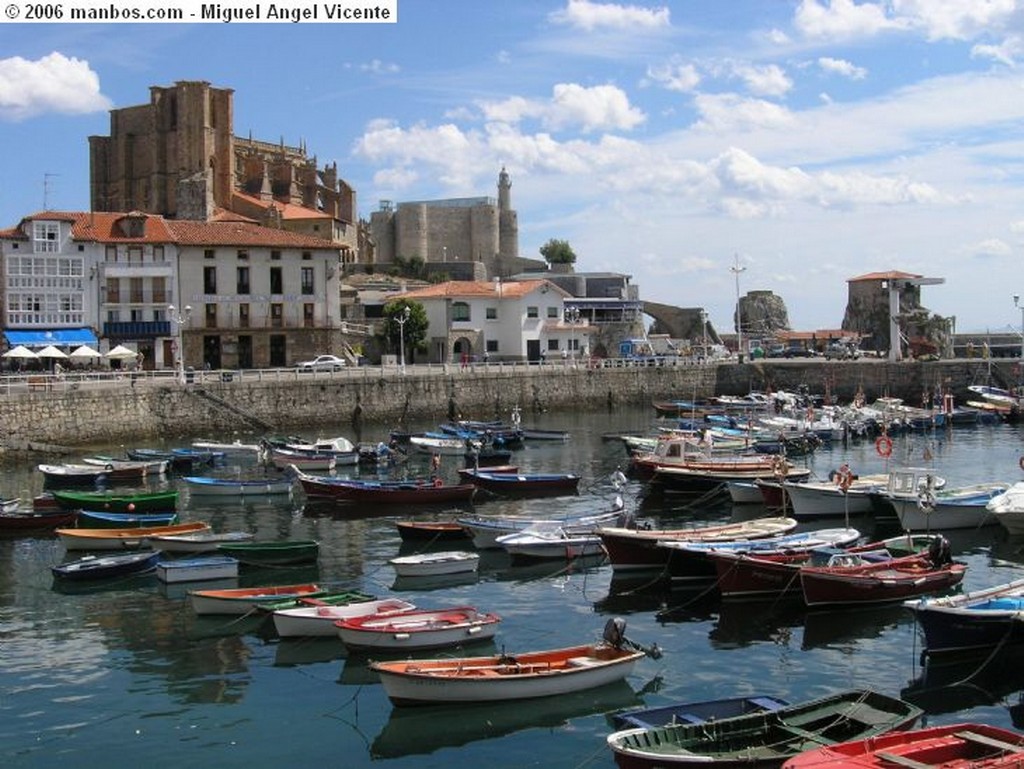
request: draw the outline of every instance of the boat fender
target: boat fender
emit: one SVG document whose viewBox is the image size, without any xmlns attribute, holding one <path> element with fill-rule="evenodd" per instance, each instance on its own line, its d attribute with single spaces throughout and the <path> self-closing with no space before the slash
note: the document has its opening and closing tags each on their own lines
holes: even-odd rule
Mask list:
<svg viewBox="0 0 1024 769">
<path fill-rule="evenodd" d="M 883 434 L 877 438 L 875 444 L 877 453 L 883 457 L 889 457 L 892 452 L 893 443 L 891 438 Z"/>
<path fill-rule="evenodd" d="M 922 490 L 918 497 L 918 501 L 917 503 L 920 510 L 926 513 L 930 513 L 934 511 L 935 507 L 935 496 L 930 490 Z"/>
<path fill-rule="evenodd" d="M 109 472 L 113 471 L 114 468 L 112 464 L 108 463 L 105 465 L 105 469 Z"/>
</svg>

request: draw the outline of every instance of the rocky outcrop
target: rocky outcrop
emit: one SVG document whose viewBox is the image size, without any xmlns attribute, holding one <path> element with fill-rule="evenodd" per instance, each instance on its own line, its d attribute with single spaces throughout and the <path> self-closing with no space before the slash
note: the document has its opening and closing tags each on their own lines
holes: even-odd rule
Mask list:
<svg viewBox="0 0 1024 769">
<path fill-rule="evenodd" d="M 790 330 L 787 308 L 782 298 L 767 290 L 749 291 L 745 296 L 741 297 L 739 307 L 742 320 L 742 330 L 745 335 L 764 336 L 772 336 L 776 331 Z M 734 327 L 737 320 L 734 313 Z"/>
</svg>

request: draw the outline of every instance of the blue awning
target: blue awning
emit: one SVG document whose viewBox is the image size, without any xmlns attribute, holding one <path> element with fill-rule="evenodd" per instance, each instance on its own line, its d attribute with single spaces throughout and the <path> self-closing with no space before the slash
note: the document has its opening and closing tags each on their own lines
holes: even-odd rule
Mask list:
<svg viewBox="0 0 1024 769">
<path fill-rule="evenodd" d="M 98 340 L 90 328 L 71 328 L 69 329 L 37 330 L 4 330 L 4 336 L 11 346 L 22 345 L 29 347 L 44 347 L 48 345 L 74 347 L 88 344 L 95 346 Z"/>
</svg>

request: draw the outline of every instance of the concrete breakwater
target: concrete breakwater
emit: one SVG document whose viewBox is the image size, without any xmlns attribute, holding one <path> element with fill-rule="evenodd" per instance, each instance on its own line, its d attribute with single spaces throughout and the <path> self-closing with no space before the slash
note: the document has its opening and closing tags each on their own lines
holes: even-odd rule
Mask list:
<svg viewBox="0 0 1024 769">
<path fill-rule="evenodd" d="M 612 410 L 621 405 L 650 404 L 653 400 L 699 398 L 722 394 L 741 395 L 750 391 L 793 390 L 804 384 L 812 393 L 827 393 L 845 404 L 860 390 L 869 402 L 880 396 L 898 397 L 915 406 L 933 392 L 952 392 L 960 404 L 968 398 L 967 384 L 987 383 L 991 371 L 982 360 L 962 359 L 946 361 L 920 362 L 789 360 L 713 365 L 573 367 L 558 363 L 541 366 L 476 366 L 465 368 L 409 367 L 404 375 L 398 369 L 362 368 L 331 374 L 273 376 L 273 372 L 234 372 L 233 377 L 205 376 L 188 385 L 165 379 L 140 380 L 135 387 L 123 382 L 94 387 L 59 387 L 43 392 L 10 390 L 0 398 L 0 439 L 7 452 L 146 441 L 152 443 L 198 433 L 224 442 L 243 436 L 345 426 L 353 440 L 378 440 L 408 423 L 455 418 L 508 419 L 512 406 L 519 406 L 525 416 L 555 410 Z"/>
</svg>

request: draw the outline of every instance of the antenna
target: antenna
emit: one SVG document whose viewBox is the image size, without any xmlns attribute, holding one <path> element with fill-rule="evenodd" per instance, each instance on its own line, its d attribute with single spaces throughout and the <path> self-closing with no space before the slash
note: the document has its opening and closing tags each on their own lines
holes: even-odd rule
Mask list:
<svg viewBox="0 0 1024 769">
<path fill-rule="evenodd" d="M 43 211 L 49 211 L 49 195 L 51 187 L 51 179 L 59 175 L 60 174 L 46 172 L 44 173 L 43 194 Z"/>
</svg>

